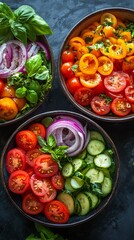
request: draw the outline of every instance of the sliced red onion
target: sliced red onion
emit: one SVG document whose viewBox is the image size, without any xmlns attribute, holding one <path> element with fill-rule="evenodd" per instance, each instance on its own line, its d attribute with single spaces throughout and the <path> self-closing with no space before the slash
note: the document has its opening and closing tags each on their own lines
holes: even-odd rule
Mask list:
<svg viewBox="0 0 134 240">
<path fill-rule="evenodd" d="M 39 42 L 35 42 L 39 47 L 40 45 L 40 49 L 41 47 L 45 53 L 47 61 L 48 60 L 50 59 L 50 55 L 48 49 L 45 45 L 44 43 Z"/>
<path fill-rule="evenodd" d="M 39 48 L 41 47 L 37 46 L 38 45 L 34 43 L 30 43 L 27 47 L 27 58 L 29 58 L 37 54 L 39 50 Z"/>
</svg>

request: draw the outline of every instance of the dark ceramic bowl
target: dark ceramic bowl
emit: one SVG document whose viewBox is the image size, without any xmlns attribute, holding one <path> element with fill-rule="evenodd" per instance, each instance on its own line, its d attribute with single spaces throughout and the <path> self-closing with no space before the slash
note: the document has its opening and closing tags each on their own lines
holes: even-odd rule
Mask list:
<svg viewBox="0 0 134 240">
<path fill-rule="evenodd" d="M 50 88 L 45 94 L 43 101 L 37 103 L 37 105 L 25 113 L 21 115 L 18 117 L 14 118 L 14 119 L 2 122 L 0 122 L 0 127 L 7 126 L 11 124 L 14 124 L 18 122 L 19 121 L 23 120 L 38 109 L 43 103 L 48 96 L 51 90 Z M 54 58 L 53 54 L 52 49 L 46 37 L 47 36 L 43 36 L 39 38 L 38 41 L 42 42 L 47 49 L 50 57 L 49 61 L 51 62 L 51 76 L 52 74 L 51 84 L 53 83 L 54 75 Z"/>
<path fill-rule="evenodd" d="M 116 8 L 112 7 L 114 8 L 108 8 L 99 10 L 86 16 L 77 23 L 70 31 L 62 43 L 59 55 L 58 66 L 58 70 L 60 78 L 60 83 L 63 90 L 63 91 L 71 103 L 81 112 L 85 114 L 89 117 L 93 118 L 95 120 L 99 120 L 109 122 L 114 122 L 112 123 L 119 122 L 125 122 L 134 119 L 134 113 L 130 113 L 129 115 L 123 117 L 119 117 L 114 115 L 109 114 L 104 116 L 98 115 L 91 110 L 87 109 L 87 108 L 82 106 L 78 103 L 75 100 L 73 96 L 69 91 L 66 85 L 66 80 L 62 73 L 61 74 L 62 57 L 61 59 L 62 53 L 65 49 L 66 50 L 69 43 L 69 40 L 73 37 L 79 36 L 81 32 L 84 28 L 85 29 L 94 22 L 95 22 L 99 21 L 102 14 L 108 12 L 114 14 L 117 18 L 127 20 L 134 21 L 134 10 L 125 8 Z"/>
<path fill-rule="evenodd" d="M 91 120 L 89 118 L 77 113 L 71 112 L 69 111 L 60 110 L 56 111 L 53 111 L 44 113 L 33 117 L 25 122 L 20 126 L 16 129 L 16 131 L 12 134 L 3 150 L 1 158 L 1 172 L 2 182 L 6 192 L 15 207 L 26 217 L 30 220 L 43 224 L 50 227 L 71 227 L 90 220 L 95 217 L 101 212 L 103 211 L 106 206 L 107 206 L 114 195 L 115 191 L 116 191 L 119 178 L 120 166 L 120 162 L 116 147 L 115 146 L 113 142 L 109 136 L 98 124 Z M 85 216 L 77 216 L 75 215 L 70 217 L 68 222 L 64 224 L 55 224 L 47 220 L 43 214 L 39 214 L 34 216 L 31 216 L 27 214 L 22 210 L 21 205 L 21 197 L 18 195 L 11 192 L 8 187 L 8 181 L 9 175 L 6 169 L 5 161 L 7 153 L 9 150 L 16 146 L 15 143 L 15 137 L 17 132 L 24 129 L 27 129 L 29 125 L 33 123 L 42 121 L 45 117 L 53 117 L 58 116 L 60 115 L 67 115 L 75 118 L 84 124 L 87 124 L 89 129 L 96 130 L 100 132 L 106 141 L 107 145 L 107 147 L 112 149 L 113 151 L 113 158 L 115 162 L 115 170 L 113 178 L 113 184 L 111 193 L 105 197 L 97 207 Z"/>
</svg>

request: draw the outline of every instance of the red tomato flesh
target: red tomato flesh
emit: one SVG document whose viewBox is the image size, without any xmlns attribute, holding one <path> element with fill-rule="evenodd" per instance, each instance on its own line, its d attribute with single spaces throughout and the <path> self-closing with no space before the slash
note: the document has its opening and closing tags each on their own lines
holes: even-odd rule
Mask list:
<svg viewBox="0 0 134 240">
<path fill-rule="evenodd" d="M 37 196 L 36 197 L 33 193 L 29 193 L 25 195 L 22 201 L 22 207 L 23 211 L 27 213 L 28 214 L 32 215 L 36 215 L 42 212 L 44 208 L 44 204 L 40 202 Z"/>
<path fill-rule="evenodd" d="M 11 191 L 18 194 L 23 194 L 28 188 L 30 184 L 30 179 L 28 173 L 22 170 L 18 170 L 13 172 L 12 172 L 9 178 L 8 182 L 8 186 Z"/>
<path fill-rule="evenodd" d="M 12 148 L 14 149 L 9 150 L 6 157 L 6 168 L 9 173 L 11 173 L 17 170 L 24 170 L 26 165 L 26 156 L 24 151 L 20 149 L 16 148 Z"/>
</svg>

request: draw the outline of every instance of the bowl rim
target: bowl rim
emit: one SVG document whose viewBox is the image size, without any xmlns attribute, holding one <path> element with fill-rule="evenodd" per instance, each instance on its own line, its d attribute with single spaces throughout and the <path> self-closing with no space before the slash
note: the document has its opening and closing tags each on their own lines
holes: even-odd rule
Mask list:
<svg viewBox="0 0 134 240">
<path fill-rule="evenodd" d="M 103 128 L 97 123 L 83 115 L 76 112 L 69 111 L 63 110 L 57 110 L 53 111 L 50 111 L 36 115 L 33 117 L 27 120 L 18 127 L 12 134 L 8 140 L 2 152 L 1 158 L 0 173 L 1 173 L 2 184 L 9 198 L 15 207 L 27 218 L 32 221 L 37 222 L 49 227 L 58 227 L 56 228 L 72 227 L 86 222 L 92 219 L 98 215 L 109 203 L 113 197 L 115 193 L 118 186 L 119 179 L 120 173 L 120 159 L 118 154 L 117 149 L 112 139 L 111 138 Z M 68 115 L 74 117 L 79 118 L 82 120 L 87 122 L 96 128 L 103 134 L 110 144 L 114 150 L 115 156 L 116 168 L 116 172 L 113 187 L 111 193 L 104 199 L 104 203 L 100 204 L 100 206 L 98 206 L 97 211 L 93 210 L 92 211 L 91 215 L 90 215 L 79 221 L 70 223 L 60 224 L 49 222 L 43 222 L 43 221 L 36 218 L 36 215 L 34 216 L 26 214 L 18 205 L 14 200 L 11 195 L 9 189 L 7 188 L 4 173 L 5 163 L 4 161 L 6 152 L 10 143 L 15 136 L 18 131 L 24 128 L 29 124 L 34 121 L 41 118 L 41 119 L 49 115 L 53 116 L 60 115 Z"/>
<path fill-rule="evenodd" d="M 2 122 L 0 122 L 0 127 L 8 126 L 13 124 L 17 123 L 22 120 L 25 120 L 26 118 L 27 117 L 38 109 L 43 103 L 48 96 L 49 94 L 52 90 L 53 89 L 49 89 L 46 93 L 46 94 L 43 101 L 39 103 L 33 108 L 31 109 L 27 112 L 22 115 L 21 115 L 18 117 L 8 121 Z M 55 74 L 55 67 L 54 56 L 52 48 L 50 45 L 50 44 L 46 36 L 44 34 L 43 36 L 39 36 L 39 39 L 43 39 L 42 40 L 47 46 L 48 50 L 50 54 L 51 64 L 52 78 L 51 82 L 53 83 L 53 81 Z"/>
<path fill-rule="evenodd" d="M 73 105 L 74 106 L 80 111 L 86 115 L 94 119 L 94 120 L 98 120 L 106 122 L 115 123 L 119 123 L 123 122 L 130 121 L 134 120 L 134 113 L 132 113 L 128 115 L 123 117 L 113 116 L 109 116 L 107 115 L 103 116 L 95 114 L 94 112 L 87 109 L 76 102 L 71 94 L 68 90 L 65 83 L 64 78 L 61 74 L 60 68 L 61 66 L 61 54 L 65 46 L 68 41 L 69 37 L 77 27 L 78 27 L 86 20 L 98 14 L 103 13 L 109 11 L 109 12 L 116 11 L 120 11 L 125 12 L 123 11 L 130 13 L 134 13 L 134 9 L 127 8 L 123 7 L 109 7 L 111 8 L 106 8 L 97 10 L 88 14 L 81 19 L 73 26 L 65 37 L 60 47 L 60 49 L 58 57 L 58 67 L 59 81 L 61 86 L 63 90 L 64 95 L 68 98 Z"/>
</svg>

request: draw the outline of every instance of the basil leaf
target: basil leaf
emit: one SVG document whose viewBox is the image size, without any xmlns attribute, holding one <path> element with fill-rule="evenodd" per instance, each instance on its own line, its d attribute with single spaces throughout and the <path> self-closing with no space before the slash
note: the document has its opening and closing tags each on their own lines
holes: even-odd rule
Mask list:
<svg viewBox="0 0 134 240">
<path fill-rule="evenodd" d="M 6 29 L 1 29 L 0 32 L 0 45 L 1 45 L 6 42 L 12 39 L 13 39 L 13 35 L 9 28 L 4 28 Z"/>
<path fill-rule="evenodd" d="M 50 117 L 47 117 L 42 120 L 42 124 L 46 127 L 48 127 L 53 121 L 54 120 Z"/>
<path fill-rule="evenodd" d="M 47 146 L 47 144 L 45 140 L 40 136 L 37 137 L 39 145 L 42 147 Z"/>
<path fill-rule="evenodd" d="M 34 76 L 36 72 L 37 72 L 40 67 L 42 63 L 42 59 L 40 55 L 41 54 L 37 54 L 33 56 L 26 61 L 25 67 L 28 74 L 28 77 L 30 77 Z"/>
<path fill-rule="evenodd" d="M 26 23 L 23 24 L 23 25 L 25 28 L 27 33 L 27 37 L 30 41 L 34 42 L 36 39 L 36 34 L 33 28 L 33 27 Z"/>
<path fill-rule="evenodd" d="M 49 136 L 47 140 L 47 143 L 50 148 L 51 146 L 51 149 L 55 147 L 56 147 L 56 141 L 53 135 L 52 134 L 50 135 Z"/>
<path fill-rule="evenodd" d="M 36 14 L 31 18 L 29 19 L 28 24 L 31 25 L 32 25 L 32 28 L 33 26 L 35 33 L 36 31 L 36 35 L 39 35 L 52 34 L 52 30 L 51 29 L 47 23 L 43 18 Z"/>
<path fill-rule="evenodd" d="M 40 80 L 47 80 L 49 77 L 49 71 L 46 66 L 41 66 L 38 70 L 36 74 L 35 75 L 35 79 Z"/>
<path fill-rule="evenodd" d="M 26 5 L 23 5 L 21 6 L 14 11 L 15 16 L 18 22 L 19 21 L 22 23 L 27 22 L 31 17 L 35 15 L 35 13 L 34 9 L 30 6 Z"/>
<path fill-rule="evenodd" d="M 23 86 L 24 87 L 17 88 L 15 93 L 16 97 L 21 98 L 25 97 L 26 95 L 27 89 Z"/>
<path fill-rule="evenodd" d="M 11 24 L 11 30 L 14 36 L 19 40 L 25 45 L 27 44 L 27 37 L 26 30 L 21 23 L 18 23 L 14 21 L 12 21 Z"/>
<path fill-rule="evenodd" d="M 7 28 L 10 27 L 9 20 L 3 13 L 0 13 L 0 23 L 1 29 Z M 0 32 L 0 34 L 1 34 L 1 33 Z"/>
<path fill-rule="evenodd" d="M 33 90 L 28 90 L 27 89 L 26 98 L 30 103 L 37 104 L 38 100 L 38 96 L 36 92 Z"/>
<path fill-rule="evenodd" d="M 10 8 L 6 3 L 0 2 L 0 13 L 1 13 L 5 14 L 8 19 L 14 19 L 14 14 L 12 10 Z"/>
</svg>

